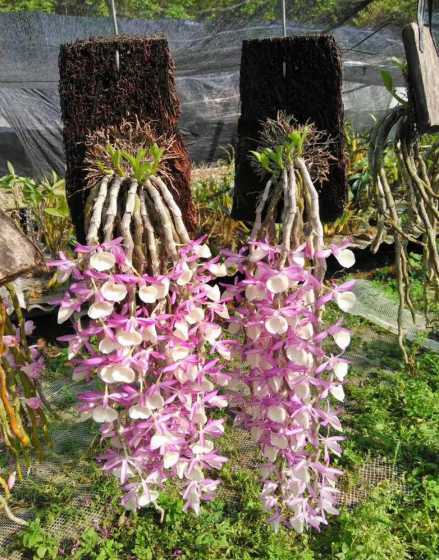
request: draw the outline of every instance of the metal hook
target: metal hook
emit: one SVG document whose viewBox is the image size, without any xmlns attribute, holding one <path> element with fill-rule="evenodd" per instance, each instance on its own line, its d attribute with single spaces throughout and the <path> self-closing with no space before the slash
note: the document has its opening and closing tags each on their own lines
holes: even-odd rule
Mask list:
<svg viewBox="0 0 439 560">
<path fill-rule="evenodd" d="M 116 11 L 115 0 L 111 0 L 112 17 L 113 21 L 114 31 L 116 37 L 119 33 L 118 28 L 117 13 Z M 120 58 L 119 51 L 120 50 L 116 49 L 115 57 L 117 73 L 120 69 Z"/>
</svg>

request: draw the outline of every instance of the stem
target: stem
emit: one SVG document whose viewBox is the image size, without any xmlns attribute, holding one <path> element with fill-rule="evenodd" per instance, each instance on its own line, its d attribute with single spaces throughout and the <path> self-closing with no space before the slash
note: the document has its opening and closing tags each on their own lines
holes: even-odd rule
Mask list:
<svg viewBox="0 0 439 560">
<path fill-rule="evenodd" d="M 297 210 L 297 197 L 296 192 L 297 186 L 295 176 L 295 170 L 293 165 L 290 164 L 289 171 L 285 170 L 283 181 L 284 183 L 284 204 L 283 227 L 283 233 L 280 266 L 284 266 L 291 248 L 291 238 L 292 230 Z"/>
<path fill-rule="evenodd" d="M 17 517 L 13 514 L 8 505 L 6 499 L 2 496 L 0 494 L 0 510 L 3 506 L 5 513 L 9 520 L 18 525 L 23 526 L 27 526 L 28 522 L 27 521 Z"/>
<path fill-rule="evenodd" d="M 190 243 L 190 238 L 187 229 L 183 220 L 181 211 L 179 207 L 175 201 L 171 193 L 163 181 L 159 177 L 153 176 L 150 179 L 151 182 L 159 188 L 163 198 L 167 205 L 172 215 L 174 222 L 176 230 L 179 236 L 182 243 L 186 244 Z"/>
<path fill-rule="evenodd" d="M 146 234 L 147 246 L 148 251 L 149 255 L 152 272 L 154 276 L 158 275 L 160 271 L 160 262 L 158 256 L 157 246 L 154 229 L 151 222 L 147 209 L 144 196 L 144 188 L 142 185 L 141 189 L 140 202 L 140 212 Z"/>
<path fill-rule="evenodd" d="M 102 219 L 102 215 L 103 209 L 107 194 L 108 186 L 111 176 L 107 174 L 102 180 L 100 186 L 99 191 L 94 204 L 93 213 L 88 230 L 87 239 L 87 245 L 94 245 L 99 243 L 99 230 L 101 223 Z"/>
<path fill-rule="evenodd" d="M 173 228 L 172 223 L 157 189 L 153 185 L 148 179 L 145 185 L 147 192 L 153 203 L 155 211 L 157 212 L 164 240 L 165 249 L 171 259 L 175 262 L 178 260 L 178 255 L 173 235 Z"/>
<path fill-rule="evenodd" d="M 106 214 L 106 219 L 104 227 L 104 238 L 105 242 L 110 242 L 113 238 L 114 223 L 117 215 L 117 207 L 118 197 L 122 181 L 122 177 L 116 176 L 111 183 L 109 195 L 109 201 L 108 208 Z"/>
<path fill-rule="evenodd" d="M 311 240 L 314 252 L 317 253 L 323 249 L 324 241 L 324 236 L 323 227 L 320 219 L 319 202 L 319 198 L 318 193 L 314 186 L 305 162 L 303 158 L 297 158 L 296 163 L 302 178 L 304 187 L 308 195 L 309 205 L 307 213 L 312 230 L 312 238 Z M 326 271 L 326 262 L 324 258 L 320 257 L 315 257 L 315 276 L 321 281 L 323 281 Z"/>
<path fill-rule="evenodd" d="M 131 225 L 132 215 L 134 211 L 138 184 L 136 180 L 131 180 L 129 184 L 129 188 L 127 197 L 126 202 L 125 212 L 122 219 L 121 224 L 121 231 L 124 241 L 124 245 L 127 259 L 130 264 L 132 264 L 132 260 L 134 248 L 134 243 L 133 238 L 131 234 Z"/>
</svg>

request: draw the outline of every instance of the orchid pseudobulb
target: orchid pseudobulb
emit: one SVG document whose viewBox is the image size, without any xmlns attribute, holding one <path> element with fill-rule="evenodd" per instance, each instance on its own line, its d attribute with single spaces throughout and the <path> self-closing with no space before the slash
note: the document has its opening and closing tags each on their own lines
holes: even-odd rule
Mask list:
<svg viewBox="0 0 439 560">
<path fill-rule="evenodd" d="M 283 522 L 299 532 L 310 526 L 317 529 L 327 522 L 327 515 L 337 513 L 338 491 L 335 483 L 342 473 L 331 465 L 332 456 L 341 454 L 342 429 L 336 410 L 344 398 L 343 383 L 348 371 L 348 362 L 340 355 L 350 344 L 350 332 L 339 324 L 323 327 L 321 317 L 325 304 L 334 300 L 343 312 L 349 310 L 355 302 L 355 296 L 350 290 L 354 283 L 348 282 L 332 289 L 314 275 L 314 260 L 327 258 L 332 252 L 344 266 L 353 266 L 353 254 L 345 245 L 315 252 L 307 243 L 288 253 L 287 263 L 280 265 L 282 247 L 254 241 L 248 255 L 243 250 L 239 255 L 228 254 L 229 263 L 239 270 L 243 278 L 227 290 L 224 300 L 233 302 L 236 311 L 230 320 L 229 331 L 241 334 L 242 342 L 238 352 L 241 367 L 234 373 L 228 387 L 230 405 L 236 412 L 236 422 L 248 430 L 261 451 L 264 459 L 259 471 L 263 482 L 262 502 L 271 515 L 270 522 L 276 528 Z"/>
<path fill-rule="evenodd" d="M 73 360 L 75 379 L 98 380 L 98 390 L 90 390 L 80 396 L 82 414 L 101 424 L 101 437 L 110 444 L 101 458 L 104 470 L 112 473 L 118 477 L 125 492 L 122 504 L 132 510 L 155 503 L 165 481 L 172 478 L 179 480 L 186 508 L 199 512 L 201 501 L 212 499 L 219 482 L 209 477 L 212 471 L 220 469 L 226 460 L 215 450 L 214 441 L 224 433 L 223 420 L 210 419 L 210 410 L 225 408 L 227 402 L 217 389 L 228 384 L 229 378 L 214 355 L 228 356 L 233 342 L 223 340 L 221 322 L 228 317 L 227 308 L 220 301 L 220 290 L 208 283 L 219 273 L 223 274 L 224 266 L 211 256 L 209 248 L 200 241 L 187 244 L 179 251 L 179 260 L 168 273 L 154 276 L 138 275 L 130 265 L 119 239 L 97 246 L 78 246 L 76 251 L 83 255 L 82 264 L 71 263 L 64 258 L 53 263 L 59 270 L 72 273 L 73 281 L 60 304 L 58 318 L 61 323 L 73 314 L 76 334 L 60 339 L 69 343 L 69 358 Z"/>
</svg>

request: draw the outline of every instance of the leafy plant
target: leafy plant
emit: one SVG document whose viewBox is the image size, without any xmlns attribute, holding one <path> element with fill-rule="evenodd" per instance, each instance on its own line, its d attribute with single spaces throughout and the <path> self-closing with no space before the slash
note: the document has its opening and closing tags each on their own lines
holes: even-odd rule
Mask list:
<svg viewBox="0 0 439 560">
<path fill-rule="evenodd" d="M 17 223 L 32 239 L 53 256 L 57 255 L 59 251 L 67 251 L 73 238 L 73 230 L 66 195 L 64 179 L 58 177 L 55 171 L 40 181 L 27 177 L 21 177 L 16 175 L 13 165 L 8 161 L 8 174 L 0 178 L 0 188 L 7 192 L 12 198 L 15 207 L 14 216 Z"/>
<path fill-rule="evenodd" d="M 26 550 L 32 554 L 31 558 L 34 560 L 59 560 L 58 552 L 59 548 L 57 540 L 49 535 L 47 533 L 42 527 L 39 519 L 30 522 L 21 536 L 21 542 L 25 550 Z"/>
</svg>

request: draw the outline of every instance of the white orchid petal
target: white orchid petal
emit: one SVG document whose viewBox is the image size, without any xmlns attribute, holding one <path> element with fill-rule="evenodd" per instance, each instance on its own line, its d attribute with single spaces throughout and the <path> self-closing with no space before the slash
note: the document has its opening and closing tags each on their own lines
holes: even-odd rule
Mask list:
<svg viewBox="0 0 439 560">
<path fill-rule="evenodd" d="M 167 445 L 172 442 L 172 437 L 171 437 L 167 435 L 158 434 L 154 434 L 151 439 L 150 446 L 151 450 L 154 450 Z"/>
<path fill-rule="evenodd" d="M 193 273 L 185 263 L 182 268 L 182 271 L 176 281 L 177 285 L 181 286 L 185 286 L 186 285 L 191 281 L 193 274 Z"/>
<path fill-rule="evenodd" d="M 171 468 L 177 464 L 180 458 L 180 456 L 178 452 L 174 451 L 169 451 L 164 454 L 163 461 L 163 465 L 165 469 L 167 469 Z"/>
<path fill-rule="evenodd" d="M 200 258 L 208 259 L 212 256 L 210 248 L 205 244 L 201 244 L 203 245 L 196 246 L 194 249 L 195 254 Z"/>
<path fill-rule="evenodd" d="M 270 462 L 274 462 L 276 460 L 279 450 L 278 448 L 266 445 L 267 446 L 264 446 L 263 454 Z"/>
<path fill-rule="evenodd" d="M 260 247 L 256 247 L 251 249 L 250 254 L 249 261 L 253 263 L 257 262 L 263 259 L 268 253 L 269 252 Z"/>
<path fill-rule="evenodd" d="M 130 407 L 129 412 L 129 417 L 134 420 L 148 419 L 151 415 L 151 411 L 149 408 L 142 406 L 138 405 L 134 405 Z"/>
<path fill-rule="evenodd" d="M 266 296 L 264 288 L 259 285 L 248 285 L 245 290 L 245 294 L 246 298 L 249 302 L 254 301 L 258 301 L 262 300 Z"/>
<path fill-rule="evenodd" d="M 345 329 L 343 329 L 335 333 L 333 337 L 336 344 L 343 350 L 345 350 L 349 345 L 351 341 L 351 335 L 349 331 Z"/>
<path fill-rule="evenodd" d="M 338 306 L 341 310 L 345 312 L 349 312 L 355 306 L 356 300 L 356 295 L 352 292 L 346 291 L 348 292 L 342 292 L 336 294 L 335 300 Z"/>
<path fill-rule="evenodd" d="M 157 342 L 158 339 L 155 325 L 149 325 L 144 329 L 142 334 L 143 336 L 143 340 L 149 342 L 153 344 Z"/>
<path fill-rule="evenodd" d="M 114 254 L 103 251 L 95 253 L 91 256 L 90 261 L 90 268 L 93 268 L 98 271 L 101 272 L 109 270 L 115 265 L 116 261 Z"/>
<path fill-rule="evenodd" d="M 285 422 L 285 421 L 287 417 L 287 413 L 285 409 L 281 406 L 279 405 L 273 405 L 268 407 L 267 412 L 267 417 L 274 422 L 278 422 L 281 423 Z"/>
<path fill-rule="evenodd" d="M 337 362 L 334 367 L 334 372 L 336 377 L 341 381 L 343 381 L 347 374 L 348 373 L 349 365 L 347 362 Z"/>
<path fill-rule="evenodd" d="M 147 303 L 155 303 L 159 297 L 159 295 L 158 290 L 156 286 L 146 286 L 144 285 L 140 287 L 139 292 L 139 297 L 142 302 Z"/>
<path fill-rule="evenodd" d="M 118 418 L 118 412 L 113 409 L 109 407 L 98 406 L 93 409 L 92 413 L 92 417 L 96 423 L 112 422 Z"/>
<path fill-rule="evenodd" d="M 182 340 L 188 340 L 189 336 L 188 327 L 187 323 L 182 321 L 179 321 L 175 323 L 174 328 L 174 336 Z"/>
<path fill-rule="evenodd" d="M 177 361 L 185 359 L 189 354 L 190 352 L 189 348 L 182 346 L 175 346 L 169 351 L 169 355 L 172 360 Z"/>
<path fill-rule="evenodd" d="M 194 307 L 185 317 L 186 322 L 187 322 L 192 325 L 202 321 L 204 318 L 205 314 L 203 309 L 199 307 Z"/>
<path fill-rule="evenodd" d="M 157 291 L 158 298 L 161 299 L 165 298 L 168 295 L 170 283 L 168 278 L 164 278 L 160 283 L 155 284 L 155 287 Z"/>
<path fill-rule="evenodd" d="M 113 313 L 114 308 L 113 303 L 107 302 L 96 302 L 91 305 L 88 310 L 88 315 L 91 319 L 96 320 L 105 318 L 109 316 Z"/>
<path fill-rule="evenodd" d="M 215 276 L 218 277 L 222 277 L 227 275 L 227 268 L 225 264 L 215 263 L 217 264 L 213 264 L 208 267 L 210 272 Z"/>
<path fill-rule="evenodd" d="M 342 385 L 340 384 L 332 384 L 330 388 L 330 392 L 334 398 L 338 399 L 337 400 L 342 402 L 344 400 L 345 396 L 344 390 Z"/>
<path fill-rule="evenodd" d="M 256 325 L 252 325 L 246 328 L 246 333 L 249 338 L 254 341 L 255 341 L 260 337 L 261 331 L 260 327 Z"/>
<path fill-rule="evenodd" d="M 119 344 L 124 347 L 139 346 L 143 341 L 143 337 L 141 333 L 136 331 L 126 331 L 121 329 L 117 331 L 116 335 L 116 339 Z"/>
<path fill-rule="evenodd" d="M 276 294 L 282 293 L 288 290 L 289 286 L 289 280 L 288 276 L 282 273 L 272 276 L 267 282 L 267 288 L 271 293 Z"/>
<path fill-rule="evenodd" d="M 284 435 L 276 434 L 272 433 L 270 439 L 271 445 L 279 449 L 287 449 L 288 447 L 288 438 Z"/>
<path fill-rule="evenodd" d="M 216 303 L 220 302 L 221 296 L 220 290 L 218 286 L 219 285 L 211 286 L 207 284 L 205 285 L 204 286 L 204 290 L 208 298 Z"/>
<path fill-rule="evenodd" d="M 119 302 L 124 300 L 127 294 L 127 289 L 124 284 L 116 283 L 108 279 L 102 286 L 100 291 L 102 295 L 107 301 L 114 302 Z"/>
<path fill-rule="evenodd" d="M 313 366 L 313 358 L 312 354 L 294 346 L 288 346 L 286 349 L 286 353 L 288 360 L 298 365 L 303 366 L 308 368 Z"/>
<path fill-rule="evenodd" d="M 106 355 L 111 353 L 114 351 L 121 349 L 121 345 L 107 337 L 106 337 L 100 341 L 99 346 L 99 350 L 101 353 Z"/>
<path fill-rule="evenodd" d="M 151 409 L 159 409 L 163 408 L 164 404 L 164 400 L 160 393 L 155 393 L 152 395 L 148 396 L 145 400 L 146 405 Z"/>
<path fill-rule="evenodd" d="M 351 268 L 355 263 L 355 256 L 352 250 L 348 249 L 343 249 L 335 254 L 335 256 L 340 265 L 344 267 L 345 268 Z"/>
<path fill-rule="evenodd" d="M 274 315 L 265 321 L 265 327 L 267 331 L 271 334 L 285 334 L 288 329 L 288 323 L 285 318 L 278 314 L 274 314 Z"/>
<path fill-rule="evenodd" d="M 73 315 L 74 311 L 75 311 L 73 307 L 60 307 L 58 311 L 57 319 L 57 323 L 60 324 L 64 323 L 66 321 Z"/>
</svg>

